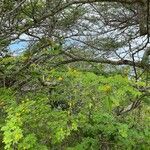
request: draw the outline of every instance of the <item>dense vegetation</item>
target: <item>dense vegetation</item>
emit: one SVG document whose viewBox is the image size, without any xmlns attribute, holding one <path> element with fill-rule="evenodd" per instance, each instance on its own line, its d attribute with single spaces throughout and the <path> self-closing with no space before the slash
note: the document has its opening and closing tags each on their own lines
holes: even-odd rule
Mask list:
<svg viewBox="0 0 150 150">
<path fill-rule="evenodd" d="M 0 150 L 6 149 L 7 150 L 150 150 L 150 144 L 150 69 L 149 26 L 149 1 L 132 0 L 99 0 L 72 0 L 68 1 L 60 0 L 33 0 L 29 1 L 23 0 L 18 1 L 8 0 L 1 0 L 0 5 L 0 98 Z M 26 43 L 25 49 L 16 52 L 12 52 L 11 46 L 22 41 Z M 144 9 L 143 14 L 138 12 Z M 20 36 L 25 36 L 24 40 Z"/>
<path fill-rule="evenodd" d="M 149 105 L 149 91 L 143 88 L 147 85 L 144 81 L 144 75 L 141 80 L 135 84 L 135 80 L 131 75 L 129 78 L 129 69 L 126 67 L 119 69 L 108 69 L 107 73 L 103 71 L 104 69 L 102 65 L 101 66 L 97 65 L 96 72 L 91 66 L 87 72 L 88 64 L 84 64 L 85 68 L 83 71 L 83 66 L 77 68 L 77 64 L 67 65 L 63 67 L 53 68 L 49 69 L 48 64 L 40 65 L 32 64 L 28 70 L 23 70 L 22 74 L 15 75 L 14 80 L 18 80 L 16 84 L 10 88 L 6 87 L 11 83 L 5 83 L 4 87 L 0 89 L 1 125 L 1 137 L 3 144 L 1 142 L 1 148 L 2 150 L 4 145 L 5 149 L 31 149 L 35 150 L 54 149 L 95 149 L 117 149 L 149 149 L 150 129 L 150 119 L 149 115 L 150 111 Z M 26 62 L 26 56 L 4 58 L 0 63 L 5 65 L 3 72 L 12 76 L 12 70 L 17 70 L 17 65 L 22 67 L 20 63 Z M 24 82 L 25 78 L 29 78 L 28 82 Z"/>
</svg>

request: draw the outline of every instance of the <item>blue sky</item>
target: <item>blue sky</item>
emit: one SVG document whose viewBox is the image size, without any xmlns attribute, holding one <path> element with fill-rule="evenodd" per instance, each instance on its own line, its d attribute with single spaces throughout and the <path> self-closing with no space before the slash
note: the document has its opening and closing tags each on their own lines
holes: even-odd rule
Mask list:
<svg viewBox="0 0 150 150">
<path fill-rule="evenodd" d="M 21 53 L 23 51 L 27 48 L 28 44 L 28 42 L 27 41 L 23 41 L 18 40 L 14 41 L 9 47 L 9 50 L 14 53 L 17 54 Z"/>
<path fill-rule="evenodd" d="M 24 34 L 20 35 L 19 39 L 16 40 L 11 43 L 8 48 L 9 48 L 9 50 L 15 54 L 18 54 L 25 50 L 28 46 L 29 40 L 30 37 L 28 36 L 29 35 Z"/>
</svg>

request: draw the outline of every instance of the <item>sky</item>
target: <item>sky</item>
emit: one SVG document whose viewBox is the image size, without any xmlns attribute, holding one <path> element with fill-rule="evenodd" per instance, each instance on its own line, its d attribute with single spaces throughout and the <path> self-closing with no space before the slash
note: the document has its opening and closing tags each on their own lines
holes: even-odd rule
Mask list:
<svg viewBox="0 0 150 150">
<path fill-rule="evenodd" d="M 29 36 L 25 34 L 23 34 L 19 37 L 20 38 L 16 40 L 10 44 L 8 48 L 9 48 L 10 52 L 14 53 L 12 54 L 14 55 L 18 55 L 24 51 L 28 46 L 29 44 L 29 39 L 30 41 L 32 37 Z M 131 43 L 133 49 L 137 49 L 135 48 L 140 46 L 138 45 L 143 45 L 145 42 L 144 43 L 145 39 L 146 38 L 137 38 L 136 41 L 135 39 L 133 43 L 132 41 L 132 45 Z M 143 56 L 143 52 L 140 52 L 138 56 L 137 54 L 135 58 L 136 59 L 138 60 L 140 55 L 140 57 Z M 119 51 L 121 52 L 126 51 L 128 51 L 128 47 L 125 48 L 127 49 L 122 49 L 122 47 Z M 70 45 L 72 40 L 70 40 L 65 43 L 70 43 Z M 124 56 L 124 52 L 122 55 L 119 56 L 123 57 Z M 77 44 L 79 44 L 78 42 Z M 125 54 L 126 56 L 126 53 Z"/>
<path fill-rule="evenodd" d="M 15 54 L 18 54 L 25 50 L 27 48 L 28 44 L 27 40 L 30 38 L 26 35 L 24 34 L 20 36 L 19 39 L 16 40 L 11 43 L 8 48 L 9 48 L 10 51 Z"/>
<path fill-rule="evenodd" d="M 26 48 L 27 46 L 27 42 L 23 41 L 25 42 L 21 41 L 16 41 L 10 45 L 9 48 L 12 52 L 15 52 L 20 51 Z"/>
</svg>

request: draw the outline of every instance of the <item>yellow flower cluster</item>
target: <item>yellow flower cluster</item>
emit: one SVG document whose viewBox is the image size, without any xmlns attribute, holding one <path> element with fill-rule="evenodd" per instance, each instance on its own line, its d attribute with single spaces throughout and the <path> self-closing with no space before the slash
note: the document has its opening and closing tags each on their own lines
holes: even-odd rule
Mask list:
<svg viewBox="0 0 150 150">
<path fill-rule="evenodd" d="M 58 80 L 61 81 L 64 79 L 61 77 L 59 77 Z"/>
<path fill-rule="evenodd" d="M 104 92 L 108 93 L 112 91 L 112 87 L 109 85 L 105 85 L 103 89 Z"/>
</svg>

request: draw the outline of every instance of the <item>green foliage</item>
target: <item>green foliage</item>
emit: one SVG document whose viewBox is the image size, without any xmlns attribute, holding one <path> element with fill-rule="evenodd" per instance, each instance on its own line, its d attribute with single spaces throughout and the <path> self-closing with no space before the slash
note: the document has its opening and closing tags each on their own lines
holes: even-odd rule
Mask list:
<svg viewBox="0 0 150 150">
<path fill-rule="evenodd" d="M 150 50 L 145 50 L 145 46 L 133 54 L 131 60 L 132 48 L 137 49 L 142 45 L 137 43 L 136 48 L 132 44 L 136 42 L 138 30 L 142 30 L 137 28 L 142 21 L 135 19 L 140 18 L 139 13 L 132 19 L 137 9 L 141 8 L 141 3 L 137 3 L 131 10 L 131 6 L 124 4 L 129 2 L 111 3 L 96 1 L 87 1 L 43 0 L 24 0 L 20 1 L 12 0 L 3 0 L 0 3 L 1 36 L 0 34 L 0 149 L 11 150 L 97 150 L 105 150 L 109 149 L 116 150 L 136 150 L 148 150 L 150 146 L 150 106 L 150 98 L 149 67 L 144 65 L 144 60 L 148 61 Z M 13 52 L 9 52 L 12 43 L 25 41 L 29 44 L 26 50 L 17 56 L 13 56 Z M 134 59 L 141 50 L 145 51 L 142 61 Z M 126 65 L 122 67 L 117 67 L 119 64 Z M 143 10 L 147 7 L 143 2 Z M 133 73 L 136 75 L 136 82 Z M 136 26 L 135 30 L 132 29 Z"/>
<path fill-rule="evenodd" d="M 136 148 L 140 149 L 142 148 L 147 149 L 149 144 L 150 132 L 150 125 L 146 114 L 149 112 L 149 108 L 146 102 L 143 106 L 143 111 L 139 110 L 132 110 L 133 112 L 126 113 L 122 116 L 118 116 L 115 111 L 116 109 L 126 107 L 143 94 L 132 86 L 132 81 L 127 78 L 120 75 L 114 75 L 106 77 L 101 75 L 96 75 L 91 72 L 84 72 L 71 68 L 66 69 L 58 69 L 60 70 L 53 69 L 45 72 L 45 82 L 57 83 L 53 88 L 49 86 L 42 90 L 35 92 L 37 93 L 28 92 L 18 99 L 16 94 L 12 89 L 1 88 L 1 93 L 0 97 L 1 101 L 7 104 L 4 109 L 5 115 L 3 115 L 4 121 L 1 130 L 3 133 L 3 142 L 5 145 L 5 149 L 11 149 L 15 148 L 20 150 L 23 149 L 40 149 L 44 150 L 49 149 L 67 149 L 69 150 L 74 149 L 85 150 L 91 149 L 96 150 L 105 146 L 110 147 L 113 149 L 131 149 Z M 37 76 L 33 77 L 37 79 Z"/>
</svg>

